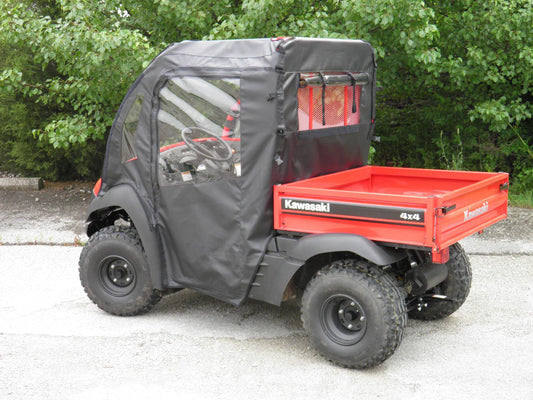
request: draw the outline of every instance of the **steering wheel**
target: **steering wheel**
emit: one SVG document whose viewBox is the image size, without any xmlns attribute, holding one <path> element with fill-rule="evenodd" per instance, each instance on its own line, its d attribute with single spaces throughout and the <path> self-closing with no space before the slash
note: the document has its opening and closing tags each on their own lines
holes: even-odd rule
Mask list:
<svg viewBox="0 0 533 400">
<path fill-rule="evenodd" d="M 229 144 L 219 136 L 204 129 L 199 127 L 188 127 L 183 129 L 181 133 L 182 138 L 187 147 L 196 153 L 208 159 L 216 161 L 228 161 L 233 155 L 233 151 Z M 228 155 L 221 154 L 218 152 L 216 144 L 213 148 L 206 146 L 207 142 L 199 141 L 195 141 L 191 136 L 195 133 L 200 134 L 205 136 L 206 135 L 215 139 L 220 144 L 222 144 L 223 149 Z"/>
</svg>

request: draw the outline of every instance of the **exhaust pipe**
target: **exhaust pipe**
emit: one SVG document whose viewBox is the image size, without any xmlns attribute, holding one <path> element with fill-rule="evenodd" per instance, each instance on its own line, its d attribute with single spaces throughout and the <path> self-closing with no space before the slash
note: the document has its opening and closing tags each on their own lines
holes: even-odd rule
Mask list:
<svg viewBox="0 0 533 400">
<path fill-rule="evenodd" d="M 441 283 L 448 277 L 448 268 L 446 264 L 440 264 L 432 263 L 413 268 L 407 272 L 405 277 L 406 281 L 405 288 L 410 295 L 418 296 Z"/>
</svg>

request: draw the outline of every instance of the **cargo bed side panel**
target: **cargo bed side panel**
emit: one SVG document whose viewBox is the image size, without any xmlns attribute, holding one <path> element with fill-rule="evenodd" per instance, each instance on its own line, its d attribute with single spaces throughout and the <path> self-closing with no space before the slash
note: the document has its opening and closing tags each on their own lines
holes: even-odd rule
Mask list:
<svg viewBox="0 0 533 400">
<path fill-rule="evenodd" d="M 404 196 L 332 190 L 297 188 L 281 185 L 274 188 L 275 193 L 274 208 L 274 226 L 276 230 L 306 233 L 350 233 L 364 236 L 371 240 L 419 246 L 432 247 L 434 201 L 430 198 L 420 198 Z"/>
</svg>

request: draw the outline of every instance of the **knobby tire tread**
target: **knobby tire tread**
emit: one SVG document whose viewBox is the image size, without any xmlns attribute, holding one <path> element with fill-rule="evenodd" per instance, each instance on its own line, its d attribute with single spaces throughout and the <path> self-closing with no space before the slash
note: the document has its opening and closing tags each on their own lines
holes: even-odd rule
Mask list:
<svg viewBox="0 0 533 400">
<path fill-rule="evenodd" d="M 302 299 L 301 317 L 305 330 L 309 331 L 310 321 L 306 321 L 304 317 L 304 308 L 307 301 L 307 296 L 324 276 L 333 275 L 344 275 L 348 279 L 362 280 L 371 291 L 379 287 L 379 292 L 375 294 L 379 300 L 382 313 L 386 318 L 385 322 L 386 328 L 383 333 L 385 337 L 384 344 L 373 356 L 361 362 L 348 362 L 333 357 L 316 346 L 317 351 L 325 358 L 332 363 L 343 367 L 359 369 L 367 369 L 382 363 L 392 355 L 401 343 L 407 322 L 407 310 L 405 302 L 405 291 L 392 277 L 385 273 L 377 266 L 364 260 L 349 260 L 336 261 L 318 271 L 309 283 Z"/>
<path fill-rule="evenodd" d="M 83 273 L 83 263 L 86 258 L 88 253 L 97 242 L 109 240 L 122 240 L 144 255 L 144 249 L 141 241 L 135 229 L 128 227 L 112 225 L 101 229 L 91 236 L 81 252 L 79 262 L 79 275 L 85 292 L 92 302 L 105 311 L 114 315 L 123 316 L 132 316 L 146 313 L 152 309 L 162 298 L 162 292 L 156 289 L 152 289 L 146 294 L 145 298 L 139 298 L 134 306 L 126 309 L 110 309 L 102 305 L 99 298 L 91 289 L 85 273 Z"/>
</svg>

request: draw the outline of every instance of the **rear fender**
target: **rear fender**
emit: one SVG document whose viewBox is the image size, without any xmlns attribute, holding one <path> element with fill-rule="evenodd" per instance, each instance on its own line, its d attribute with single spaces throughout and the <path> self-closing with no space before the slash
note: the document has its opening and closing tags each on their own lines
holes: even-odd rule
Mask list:
<svg viewBox="0 0 533 400">
<path fill-rule="evenodd" d="M 321 254 L 337 252 L 351 252 L 379 266 L 389 265 L 398 261 L 405 257 L 404 252 L 380 246 L 363 236 L 352 234 L 330 233 L 328 234 L 316 234 L 304 236 L 295 243 L 289 243 L 289 248 L 281 251 L 286 251 L 291 258 L 302 260 L 307 260 L 312 257 Z M 278 240 L 278 246 L 284 244 Z"/>
<path fill-rule="evenodd" d="M 86 221 L 87 230 L 87 234 L 92 235 L 96 229 L 95 226 L 102 217 L 103 214 L 108 214 L 110 210 L 121 209 L 130 217 L 132 223 L 135 227 L 140 238 L 146 254 L 151 277 L 155 289 L 163 289 L 162 278 L 162 266 L 159 248 L 159 242 L 156 230 L 152 228 L 149 222 L 149 217 L 138 196 L 130 186 L 126 185 L 120 185 L 112 188 L 108 191 L 94 198 L 89 206 L 88 217 Z"/>
<path fill-rule="evenodd" d="M 331 233 L 332 234 L 320 234 L 308 235 L 298 239 L 281 236 L 276 237 L 270 242 L 268 249 L 259 268 L 249 294 L 250 298 L 260 300 L 277 305 L 281 304 L 287 286 L 296 273 L 305 265 L 306 261 L 318 255 L 350 252 L 379 266 L 385 266 L 399 261 L 406 256 L 405 252 L 383 247 L 360 235 Z"/>
</svg>

